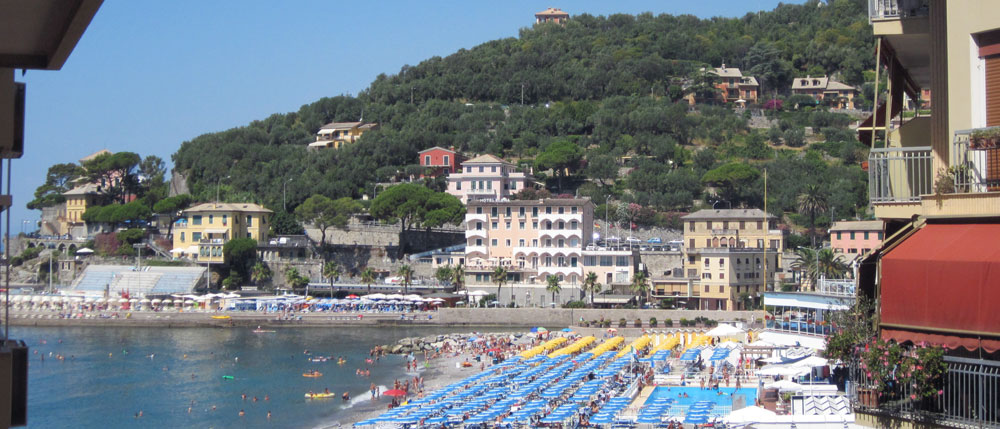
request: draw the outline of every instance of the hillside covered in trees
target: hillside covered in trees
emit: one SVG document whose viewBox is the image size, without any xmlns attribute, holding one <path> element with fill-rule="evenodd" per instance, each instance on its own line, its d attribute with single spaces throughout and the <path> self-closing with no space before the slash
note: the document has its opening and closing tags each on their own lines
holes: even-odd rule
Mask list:
<svg viewBox="0 0 1000 429">
<path fill-rule="evenodd" d="M 736 18 L 699 19 L 692 16 L 651 15 L 573 16 L 566 25 L 544 24 L 521 30 L 519 37 L 492 41 L 442 58 L 434 57 L 390 75 L 380 75 L 360 95 L 323 98 L 292 113 L 276 114 L 243 127 L 203 135 L 182 144 L 173 157 L 176 170 L 186 176 L 195 198 L 213 199 L 218 185 L 226 200 L 259 202 L 281 212 L 285 189 L 289 212 L 315 193 L 334 199 L 370 194 L 374 185 L 420 174 L 416 152 L 434 146 L 453 147 L 468 154 L 491 153 L 536 170 L 552 192 L 591 196 L 599 205 L 608 196 L 662 213 L 691 210 L 698 202 L 757 207 L 763 204 L 762 170 L 769 170 L 769 210 L 776 213 L 797 211 L 803 192 L 813 192 L 840 217 L 854 216 L 867 205 L 866 176 L 859 166 L 866 152 L 846 126 L 854 119 L 788 96 L 792 77 L 825 74 L 860 88 L 859 105 L 871 107 L 871 86 L 865 78 L 874 67 L 873 42 L 864 0 L 831 0 L 829 4 L 812 1 Z M 712 93 L 712 77 L 702 70 L 725 63 L 761 81 L 761 104 L 740 112 L 727 105 L 698 104 L 692 108 L 682 97 L 689 93 Z M 355 121 L 361 118 L 381 125 L 344 149 L 309 152 L 306 147 L 322 124 L 334 121 Z M 762 111 L 777 125 L 761 129 L 747 126 L 752 111 Z M 548 178 L 540 172 L 554 166 L 568 168 L 569 177 Z"/>
</svg>

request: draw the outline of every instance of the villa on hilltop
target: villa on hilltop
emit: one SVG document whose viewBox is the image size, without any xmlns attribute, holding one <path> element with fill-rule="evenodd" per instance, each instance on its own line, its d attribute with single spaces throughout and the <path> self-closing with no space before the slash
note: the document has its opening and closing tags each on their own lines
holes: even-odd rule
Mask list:
<svg viewBox="0 0 1000 429">
<path fill-rule="evenodd" d="M 507 198 L 532 184 L 534 180 L 530 174 L 517 171 L 514 165 L 493 155 L 485 154 L 460 163 L 462 167 L 448 177 L 448 187 L 446 192 L 458 198 L 466 205 L 470 201 L 482 199 L 498 199 Z"/>
<path fill-rule="evenodd" d="M 357 121 L 359 122 L 334 122 L 327 124 L 320 128 L 316 135 L 316 141 L 308 145 L 309 149 L 315 150 L 327 148 L 340 149 L 344 144 L 356 142 L 365 132 L 377 128 L 379 124 Z"/>
<path fill-rule="evenodd" d="M 554 22 L 560 24 L 564 24 L 569 18 L 569 14 L 557 8 L 550 7 L 545 10 L 535 14 L 536 24 L 551 22 Z"/>
<path fill-rule="evenodd" d="M 793 81 L 791 91 L 793 95 L 809 95 L 819 102 L 824 101 L 828 101 L 832 107 L 840 109 L 855 109 L 854 98 L 859 91 L 854 87 L 832 79 L 826 76 L 816 77 L 807 76 L 803 78 L 795 78 Z"/>
<path fill-rule="evenodd" d="M 721 67 L 712 69 L 707 73 L 717 76 L 720 80 L 714 85 L 721 93 L 723 103 L 734 102 L 741 104 L 746 103 L 757 103 L 759 84 L 755 77 L 749 76 L 744 76 L 739 68 L 727 67 L 724 62 Z"/>
</svg>

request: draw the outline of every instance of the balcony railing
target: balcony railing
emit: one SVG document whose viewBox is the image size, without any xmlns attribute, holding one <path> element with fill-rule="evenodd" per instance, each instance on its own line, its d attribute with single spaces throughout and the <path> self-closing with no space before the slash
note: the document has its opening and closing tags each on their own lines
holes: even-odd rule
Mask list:
<svg viewBox="0 0 1000 429">
<path fill-rule="evenodd" d="M 928 0 L 869 0 L 869 16 L 870 20 L 915 17 L 920 16 L 927 16 L 929 12 Z"/>
<path fill-rule="evenodd" d="M 974 138 L 977 133 L 1000 131 L 1000 127 L 985 128 L 956 131 L 953 142 L 951 165 L 948 172 L 954 180 L 954 192 L 962 193 L 996 191 L 1000 190 L 1000 141 L 989 142 L 984 138 Z"/>
<path fill-rule="evenodd" d="M 879 392 L 869 374 L 857 361 L 849 363 L 847 393 L 855 410 L 877 415 L 922 422 L 927 426 L 962 427 L 1000 427 L 1000 410 L 997 406 L 1000 396 L 997 389 L 1000 384 L 1000 362 L 994 361 L 944 356 L 946 366 L 941 393 L 930 398 L 915 397 L 910 385 L 905 383 L 892 383 L 885 391 Z"/>
<path fill-rule="evenodd" d="M 815 293 L 835 296 L 856 297 L 856 285 L 854 280 L 830 279 L 820 278 Z"/>
<path fill-rule="evenodd" d="M 872 149 L 869 156 L 869 195 L 871 203 L 885 203 L 918 202 L 921 195 L 932 194 L 932 156 L 930 147 L 905 147 L 901 148 L 880 148 Z"/>
<path fill-rule="evenodd" d="M 803 335 L 816 335 L 825 336 L 831 334 L 833 330 L 832 326 L 823 324 L 819 322 L 811 322 L 804 320 L 780 320 L 768 319 L 766 322 L 766 329 L 774 331 L 791 333 Z"/>
</svg>

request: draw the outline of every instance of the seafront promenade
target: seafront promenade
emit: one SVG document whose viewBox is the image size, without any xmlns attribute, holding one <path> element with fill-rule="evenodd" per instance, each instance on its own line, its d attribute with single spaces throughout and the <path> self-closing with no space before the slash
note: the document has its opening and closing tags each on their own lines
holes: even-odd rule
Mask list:
<svg viewBox="0 0 1000 429">
<path fill-rule="evenodd" d="M 72 312 L 50 309 L 11 309 L 10 324 L 17 326 L 128 326 L 151 327 L 226 327 L 239 326 L 296 327 L 353 325 L 358 326 L 400 325 L 407 326 L 529 327 L 534 326 L 560 327 L 581 325 L 581 321 L 587 322 L 603 320 L 611 321 L 611 327 L 619 329 L 619 320 L 625 318 L 629 329 L 635 328 L 635 319 L 642 320 L 642 329 L 663 329 L 680 328 L 678 323 L 682 318 L 690 320 L 701 317 L 719 321 L 732 321 L 759 322 L 760 312 L 738 311 L 646 310 L 618 309 L 550 309 L 528 308 L 470 309 L 442 308 L 437 310 L 404 312 L 280 312 L 190 310 L 180 311 L 146 311 L 112 310 Z M 650 318 L 656 318 L 660 323 L 656 328 L 649 325 Z M 661 324 L 667 319 L 673 320 L 673 327 Z"/>
</svg>

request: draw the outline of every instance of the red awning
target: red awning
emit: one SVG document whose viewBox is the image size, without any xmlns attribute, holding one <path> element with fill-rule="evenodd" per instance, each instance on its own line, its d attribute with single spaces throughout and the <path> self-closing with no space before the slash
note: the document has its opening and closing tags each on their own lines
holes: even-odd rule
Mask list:
<svg viewBox="0 0 1000 429">
<path fill-rule="evenodd" d="M 927 342 L 953 348 L 962 347 L 971 351 L 981 347 L 990 353 L 1000 350 L 1000 244 L 1000 224 L 928 224 L 882 257 L 881 310 L 882 336 L 900 341 Z"/>
</svg>

